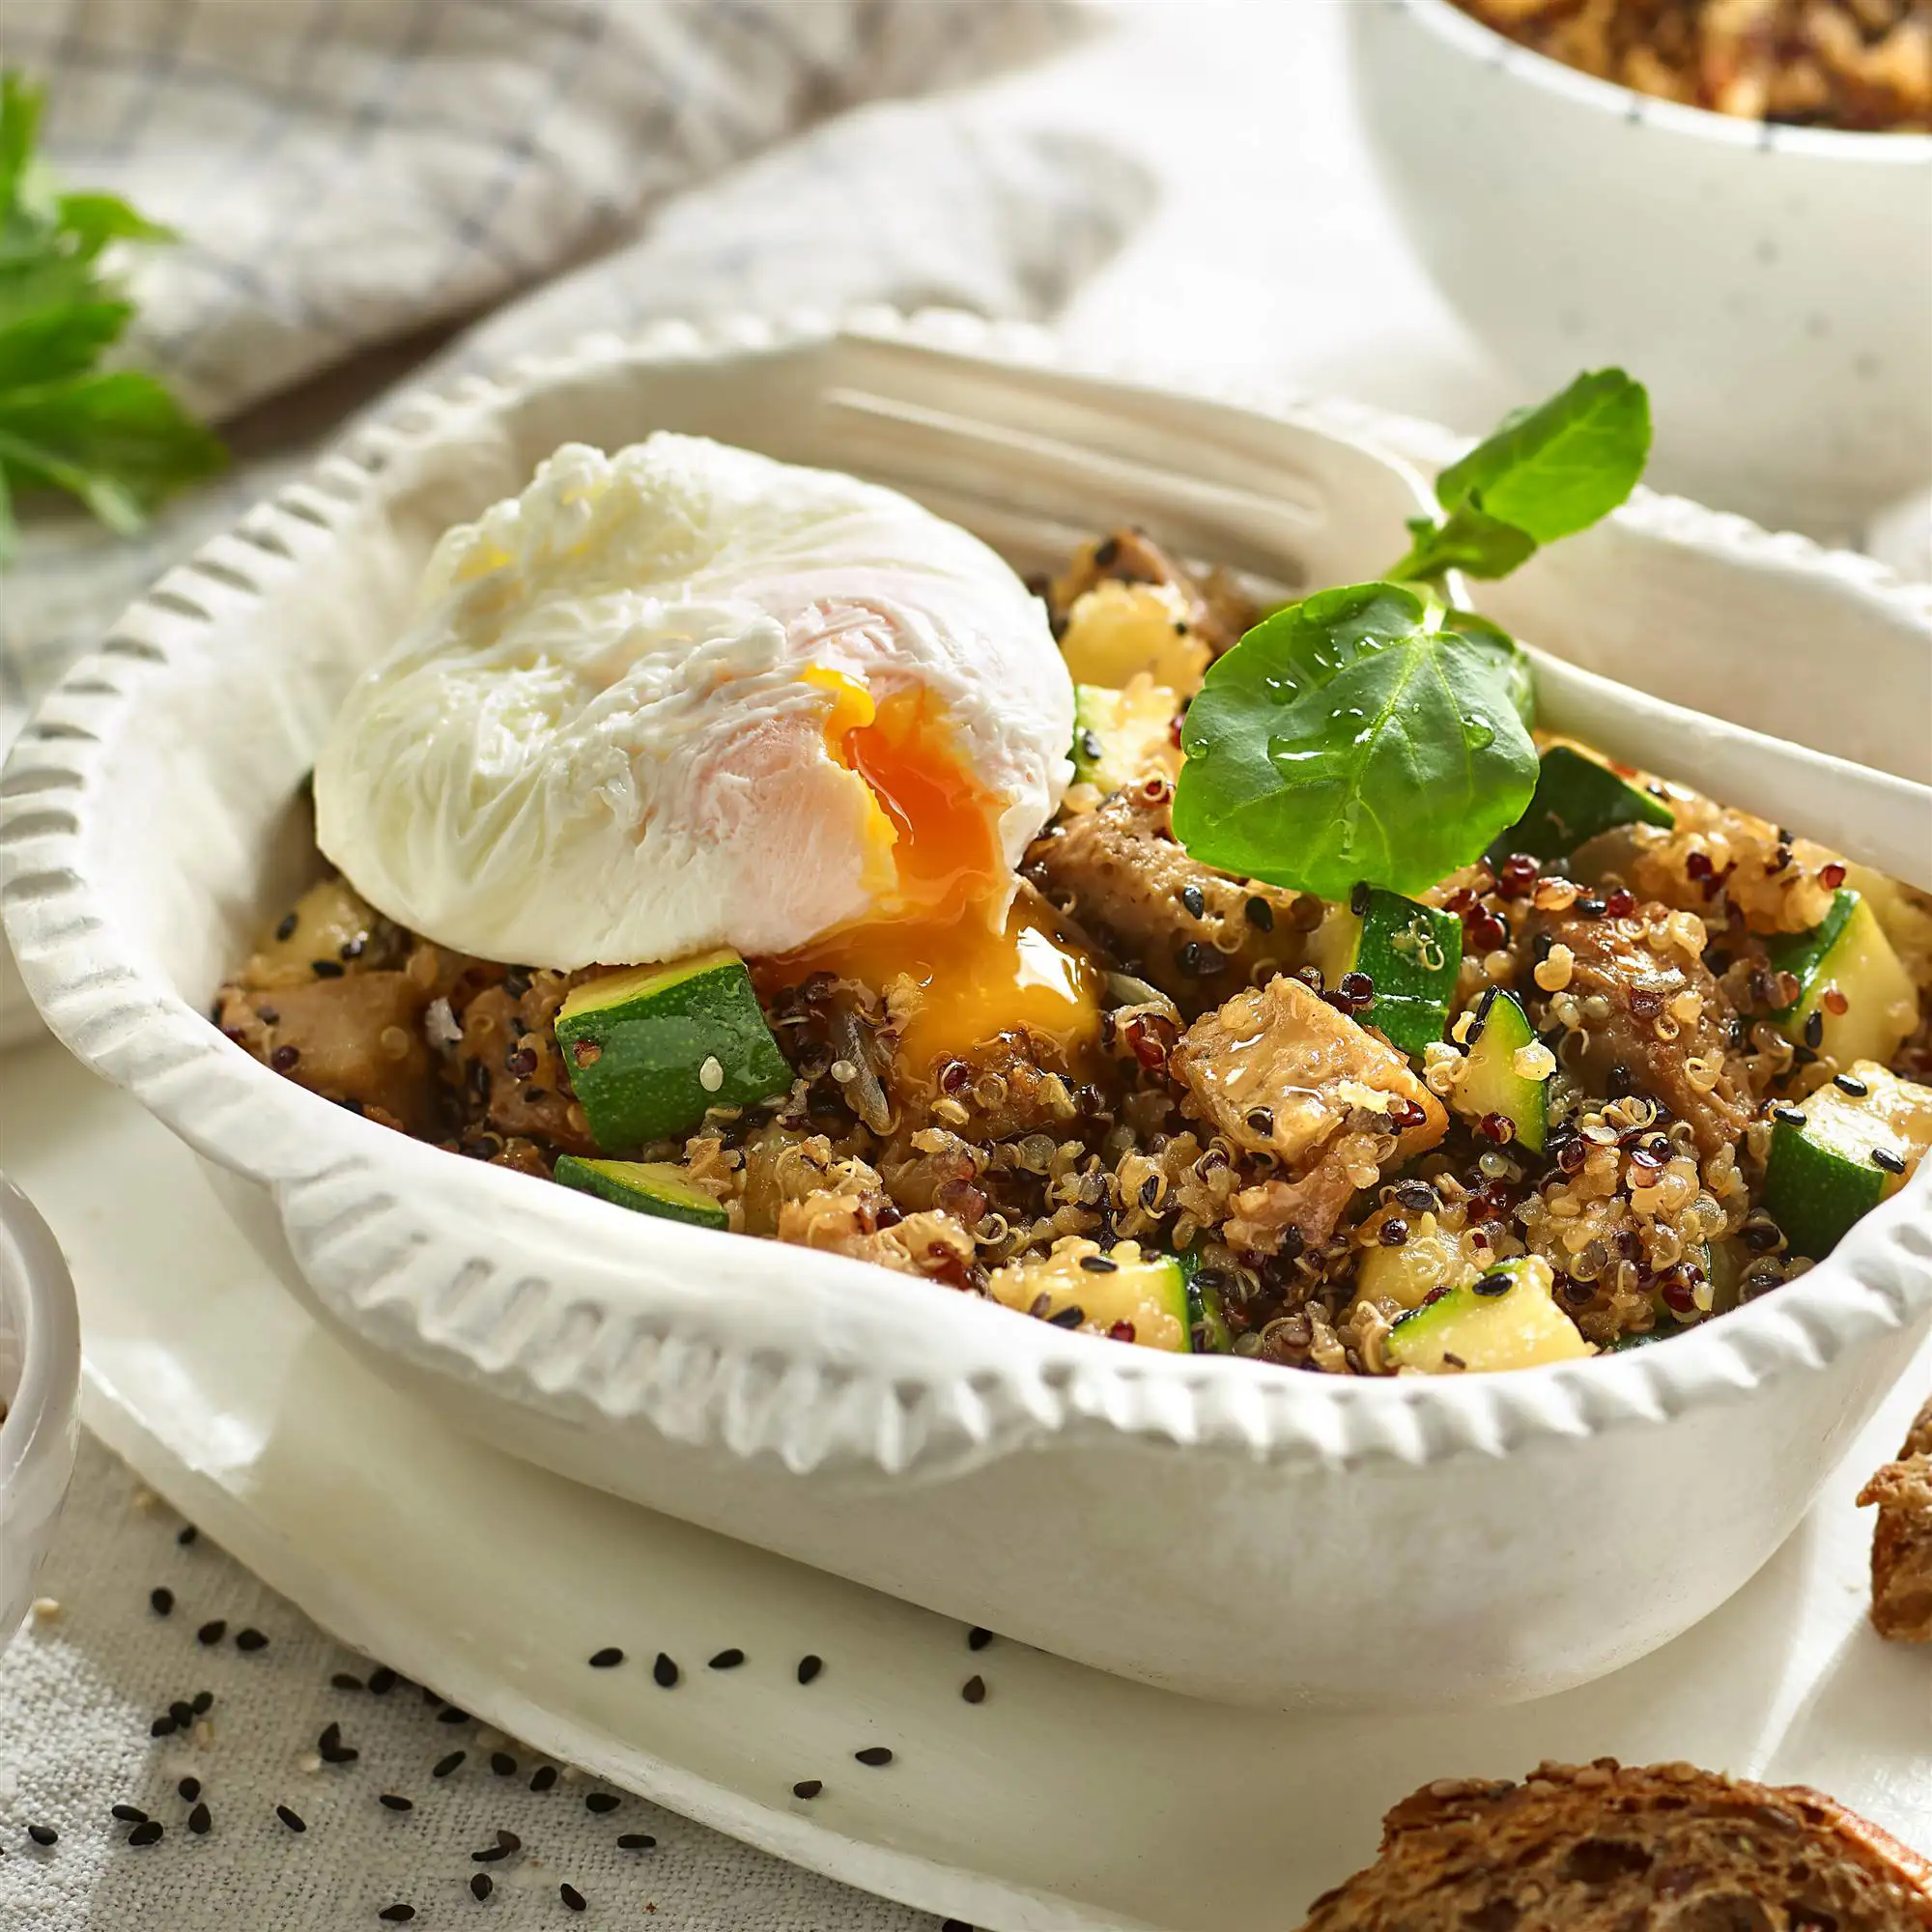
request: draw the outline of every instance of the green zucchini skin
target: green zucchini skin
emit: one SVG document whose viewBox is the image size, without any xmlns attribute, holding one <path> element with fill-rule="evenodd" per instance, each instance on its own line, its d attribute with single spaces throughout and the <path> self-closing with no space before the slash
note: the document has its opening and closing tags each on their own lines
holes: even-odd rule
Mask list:
<svg viewBox="0 0 1932 1932">
<path fill-rule="evenodd" d="M 1204 1270 L 1204 1264 L 1197 1251 L 1190 1249 L 1177 1255 L 1185 1286 L 1187 1317 L 1190 1348 L 1193 1352 L 1230 1353 L 1233 1348 L 1232 1332 L 1226 1320 L 1221 1291 L 1211 1283 L 1204 1287 L 1197 1278 Z"/>
<path fill-rule="evenodd" d="M 1349 972 L 1361 972 L 1374 982 L 1373 1004 L 1359 1016 L 1413 1059 L 1420 1059 L 1426 1046 L 1443 1039 L 1462 958 L 1463 933 L 1460 919 L 1382 889 L 1369 891 L 1362 911 L 1336 906 L 1318 938 L 1315 957 L 1331 988 Z"/>
<path fill-rule="evenodd" d="M 1545 862 L 1566 857 L 1595 837 L 1617 826 L 1635 822 L 1669 829 L 1675 825 L 1675 814 L 1667 804 L 1623 780 L 1605 766 L 1564 746 L 1554 746 L 1542 753 L 1536 788 L 1522 818 L 1494 840 L 1488 855 L 1492 867 L 1512 854 L 1522 853 Z"/>
<path fill-rule="evenodd" d="M 1466 1043 L 1466 1065 L 1453 1095 L 1456 1112 L 1476 1118 L 1494 1112 L 1512 1121 L 1516 1141 L 1530 1152 L 1542 1154 L 1548 1142 L 1548 1079 L 1534 1080 L 1516 1073 L 1513 1063 L 1519 1050 L 1536 1043 L 1536 1035 L 1519 1002 L 1509 993 L 1494 987 L 1480 1002 L 1470 1030 L 1476 1037 Z"/>
<path fill-rule="evenodd" d="M 728 1227 L 728 1214 L 721 1205 L 678 1178 L 678 1170 L 668 1164 L 591 1160 L 566 1154 L 558 1157 L 553 1176 L 560 1183 L 635 1211 L 696 1226 L 721 1230 Z"/>
<path fill-rule="evenodd" d="M 1888 1063 L 1909 1031 L 1889 1017 L 1895 1009 L 1917 1012 L 1918 994 L 1868 901 L 1857 892 L 1840 889 L 1821 924 L 1803 932 L 1779 936 L 1767 944 L 1767 956 L 1774 969 L 1790 972 L 1800 983 L 1797 999 L 1769 1016 L 1794 1043 L 1804 1042 L 1843 1066 L 1864 1059 Z M 1847 1008 L 1841 1015 L 1823 1006 L 1826 994 L 1835 988 Z"/>
<path fill-rule="evenodd" d="M 558 1014 L 555 1031 L 577 1094 L 600 1151 L 612 1153 L 688 1132 L 714 1106 L 747 1106 L 785 1093 L 792 1073 L 766 1023 L 745 964 L 738 954 L 721 952 L 664 968 L 613 974 L 577 988 Z"/>
</svg>

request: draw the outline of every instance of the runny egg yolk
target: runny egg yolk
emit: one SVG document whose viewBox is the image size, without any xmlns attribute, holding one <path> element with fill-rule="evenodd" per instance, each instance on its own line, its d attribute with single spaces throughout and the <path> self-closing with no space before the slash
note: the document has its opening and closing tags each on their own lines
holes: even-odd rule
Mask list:
<svg viewBox="0 0 1932 1932">
<path fill-rule="evenodd" d="M 835 693 L 825 728 L 828 751 L 864 781 L 875 801 L 876 915 L 820 940 L 785 962 L 788 971 L 831 971 L 880 990 L 909 976 L 923 995 L 898 1042 L 899 1061 L 910 1073 L 923 1074 L 941 1059 L 965 1055 L 1006 1032 L 1028 1030 L 1059 1047 L 1069 1063 L 1097 1038 L 1099 975 L 1090 958 L 1056 933 L 1042 909 L 1017 900 L 996 926 L 989 910 L 1012 891 L 997 830 L 1000 805 L 963 770 L 942 713 L 923 690 L 898 691 L 875 706 L 869 692 L 837 673 L 814 669 L 809 676 Z"/>
</svg>

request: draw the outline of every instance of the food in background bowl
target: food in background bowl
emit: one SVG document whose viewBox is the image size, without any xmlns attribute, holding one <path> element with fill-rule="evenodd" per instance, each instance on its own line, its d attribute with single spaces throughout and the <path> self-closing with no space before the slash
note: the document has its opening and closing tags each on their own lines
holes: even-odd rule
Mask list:
<svg viewBox="0 0 1932 1932">
<path fill-rule="evenodd" d="M 1354 1375 L 1520 1368 L 1660 1339 L 1777 1287 L 1906 1178 L 1932 1139 L 1920 991 L 1932 978 L 1932 905 L 1784 830 L 1531 731 L 1528 669 L 1514 642 L 1438 588 L 1455 568 L 1493 577 L 1623 499 L 1648 447 L 1643 391 L 1608 371 L 1518 420 L 1442 477 L 1442 508 L 1385 582 L 1326 591 L 1262 617 L 1226 575 L 1191 570 L 1134 529 L 1089 543 L 1037 601 L 983 545 L 889 490 L 665 435 L 612 458 L 567 447 L 522 495 L 443 539 L 409 635 L 351 694 L 316 769 L 319 839 L 341 867 L 285 914 L 215 1003 L 229 1039 L 315 1092 L 451 1151 L 554 1179 L 623 1209 L 847 1254 L 1114 1341 Z"/>
<path fill-rule="evenodd" d="M 1857 130 L 1932 131 L 1932 17 L 1918 0 L 1454 0 L 1466 12 L 1509 37 L 1566 65 L 1654 97 L 1747 118 Z"/>
</svg>

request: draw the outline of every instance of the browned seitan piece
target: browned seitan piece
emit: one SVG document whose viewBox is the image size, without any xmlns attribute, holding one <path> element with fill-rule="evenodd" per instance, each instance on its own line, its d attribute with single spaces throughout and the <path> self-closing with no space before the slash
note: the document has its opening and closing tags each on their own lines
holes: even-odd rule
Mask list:
<svg viewBox="0 0 1932 1932">
<path fill-rule="evenodd" d="M 1919 1412 L 1897 1459 L 1878 1470 L 1860 1494 L 1859 1504 L 1878 1509 L 1871 1561 L 1873 1624 L 1883 1636 L 1906 1642 L 1932 1643 L 1932 1400 Z"/>
<path fill-rule="evenodd" d="M 1415 1792 L 1386 1814 L 1378 1861 L 1314 1903 L 1299 1932 L 1923 1932 L 1932 1927 L 1932 1864 L 1830 1798 L 1806 1787 L 1766 1787 L 1678 1764 L 1627 1768 L 1608 1757 L 1581 1767 L 1544 1764 L 1523 1782 L 1441 1780 Z"/>
<path fill-rule="evenodd" d="M 287 1077 L 333 1101 L 350 1103 L 385 1122 L 420 1136 L 434 1128 L 435 1077 L 422 1024 L 431 994 L 405 971 L 353 972 L 257 990 L 232 984 L 221 989 L 215 1019 L 228 1037 Z"/>
<path fill-rule="evenodd" d="M 1321 900 L 1229 877 L 1191 859 L 1171 835 L 1171 789 L 1158 780 L 1112 795 L 1092 812 L 1063 819 L 1035 841 L 1025 860 L 1026 872 L 1049 899 L 1134 973 L 1168 994 L 1187 1016 L 1205 1011 L 1258 978 L 1293 969 L 1305 961 L 1308 936 L 1322 916 Z"/>
<path fill-rule="evenodd" d="M 1280 977 L 1262 987 L 1244 990 L 1191 1025 L 1170 1058 L 1170 1070 L 1185 1091 L 1184 1108 L 1244 1155 L 1268 1155 L 1276 1173 L 1238 1192 L 1225 1234 L 1231 1246 L 1274 1253 L 1291 1228 L 1311 1243 L 1330 1235 L 1354 1193 L 1439 1141 L 1448 1127 L 1445 1109 L 1412 1070 L 1405 1055 L 1333 1008 L 1295 978 Z"/>
<path fill-rule="evenodd" d="M 1648 904 L 1625 918 L 1592 917 L 1577 911 L 1528 914 L 1530 937 L 1549 940 L 1548 967 L 1569 966 L 1568 980 L 1551 994 L 1542 993 L 1542 978 L 1521 988 L 1540 1026 L 1565 994 L 1577 1003 L 1589 1042 L 1583 1068 L 1595 1084 L 1608 1082 L 1615 1093 L 1614 1070 L 1623 1068 L 1627 1091 L 1645 1094 L 1691 1126 L 1700 1153 L 1707 1157 L 1739 1142 L 1753 1114 L 1746 1076 L 1730 1055 L 1729 1035 L 1734 1008 L 1701 958 L 1652 936 L 1671 915 L 1662 904 Z M 1596 1014 L 1586 1009 L 1598 997 L 1607 1004 L 1607 1013 Z"/>
<path fill-rule="evenodd" d="M 520 977 L 487 988 L 469 1000 L 461 1016 L 462 1037 L 457 1045 L 457 1060 L 471 1098 L 482 1098 L 489 1125 L 502 1135 L 527 1138 L 578 1155 L 595 1155 L 599 1151 L 589 1132 L 587 1119 L 576 1098 L 554 1034 L 555 1015 L 572 985 L 587 976 L 540 971 L 529 975 L 526 986 Z"/>
</svg>

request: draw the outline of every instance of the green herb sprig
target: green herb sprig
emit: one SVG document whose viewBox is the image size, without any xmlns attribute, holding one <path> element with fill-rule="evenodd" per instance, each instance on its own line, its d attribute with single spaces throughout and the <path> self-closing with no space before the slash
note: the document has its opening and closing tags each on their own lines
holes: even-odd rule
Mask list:
<svg viewBox="0 0 1932 1932">
<path fill-rule="evenodd" d="M 1225 870 L 1339 900 L 1362 882 L 1411 895 L 1475 859 L 1528 805 L 1538 771 L 1530 668 L 1519 645 L 1493 622 L 1449 606 L 1435 585 L 1453 568 L 1486 579 L 1506 575 L 1547 543 L 1587 527 L 1623 502 L 1639 480 L 1651 441 L 1648 399 L 1642 387 L 1617 369 L 1582 376 L 1548 404 L 1519 412 L 1437 479 L 1444 519 L 1412 521 L 1410 552 L 1379 582 L 1324 591 L 1270 614 L 1211 667 L 1186 716 L 1172 824 L 1192 856 Z"/>
<path fill-rule="evenodd" d="M 16 490 L 49 489 L 70 493 L 117 532 L 133 533 L 168 493 L 219 469 L 226 456 L 218 440 L 185 411 L 159 381 L 147 372 L 96 366 L 127 328 L 135 307 L 101 260 L 112 243 L 165 243 L 175 236 L 111 194 L 57 191 L 35 156 L 43 95 L 16 72 L 0 73 L 0 565 L 12 555 L 16 540 L 12 504 Z"/>
</svg>

